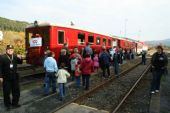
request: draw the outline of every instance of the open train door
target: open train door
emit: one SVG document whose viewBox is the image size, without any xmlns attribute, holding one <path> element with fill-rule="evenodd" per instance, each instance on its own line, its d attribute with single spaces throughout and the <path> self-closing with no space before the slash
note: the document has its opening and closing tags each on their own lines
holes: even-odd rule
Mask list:
<svg viewBox="0 0 170 113">
<path fill-rule="evenodd" d="M 113 43 L 112 47 L 117 47 L 117 40 L 113 39 L 115 40 L 112 40 L 112 45 Z"/>
</svg>

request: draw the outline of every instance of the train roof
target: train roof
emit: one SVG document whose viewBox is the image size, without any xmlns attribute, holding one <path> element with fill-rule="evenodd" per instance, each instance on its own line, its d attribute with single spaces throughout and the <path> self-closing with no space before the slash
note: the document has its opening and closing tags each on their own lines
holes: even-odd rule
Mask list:
<svg viewBox="0 0 170 113">
<path fill-rule="evenodd" d="M 104 34 L 102 34 L 91 30 L 90 30 L 83 28 L 79 27 L 72 25 L 74 26 L 69 25 L 65 25 L 52 23 L 44 22 L 37 22 L 37 26 L 41 27 L 50 26 L 55 26 L 69 28 L 73 29 L 80 30 L 88 32 L 90 32 L 101 35 L 102 35 Z M 123 40 L 127 40 L 131 42 L 136 42 L 136 43 L 141 41 L 137 40 L 136 40 L 125 37 L 122 37 L 114 35 L 109 35 L 111 36 L 108 35 L 103 35 L 105 36 L 109 37 Z M 32 28 L 36 27 L 35 23 L 33 23 L 29 25 L 25 28 Z"/>
<path fill-rule="evenodd" d="M 74 26 L 68 25 L 58 24 L 54 23 L 42 22 L 38 23 L 39 28 L 40 27 L 51 26 L 56 26 L 60 27 L 69 28 L 73 29 L 80 30 L 88 32 L 91 32 L 97 34 L 102 35 L 113 38 L 111 34 L 110 36 L 108 35 L 103 34 L 90 30 L 89 30 L 85 28 L 79 27 L 72 25 Z M 35 26 L 35 24 L 33 23 L 29 25 L 25 28 L 34 28 Z"/>
</svg>

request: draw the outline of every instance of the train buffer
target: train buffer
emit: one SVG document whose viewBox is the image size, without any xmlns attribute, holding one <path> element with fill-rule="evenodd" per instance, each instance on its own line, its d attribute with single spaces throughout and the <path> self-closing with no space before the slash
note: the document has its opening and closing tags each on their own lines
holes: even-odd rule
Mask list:
<svg viewBox="0 0 170 113">
<path fill-rule="evenodd" d="M 68 105 L 58 111 L 54 112 L 57 113 L 110 113 L 108 111 L 100 110 L 99 110 L 95 108 L 89 107 L 84 105 L 80 105 L 75 103 L 72 103 Z"/>
</svg>

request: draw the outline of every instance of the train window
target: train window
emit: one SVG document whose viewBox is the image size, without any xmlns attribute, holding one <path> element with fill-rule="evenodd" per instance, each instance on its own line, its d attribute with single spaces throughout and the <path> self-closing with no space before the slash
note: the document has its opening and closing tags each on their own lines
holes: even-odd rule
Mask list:
<svg viewBox="0 0 170 113">
<path fill-rule="evenodd" d="M 64 44 L 64 31 L 58 31 L 58 43 L 60 44 Z"/>
<path fill-rule="evenodd" d="M 103 41 L 103 45 L 106 46 L 106 39 L 104 37 Z"/>
<path fill-rule="evenodd" d="M 84 45 L 85 41 L 85 34 L 83 33 L 79 33 L 78 36 L 78 44 L 80 45 Z"/>
<path fill-rule="evenodd" d="M 96 45 L 100 45 L 100 41 L 101 43 L 100 38 L 100 37 L 96 37 Z"/>
<path fill-rule="evenodd" d="M 94 36 L 90 35 L 88 37 L 88 41 L 92 46 L 94 43 Z"/>
<path fill-rule="evenodd" d="M 111 46 L 111 41 L 112 40 L 108 39 L 108 46 Z"/>
</svg>

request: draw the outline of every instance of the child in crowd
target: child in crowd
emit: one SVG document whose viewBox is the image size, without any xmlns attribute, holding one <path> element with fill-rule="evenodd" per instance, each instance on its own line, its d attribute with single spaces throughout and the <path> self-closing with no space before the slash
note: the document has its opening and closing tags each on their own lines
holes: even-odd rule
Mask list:
<svg viewBox="0 0 170 113">
<path fill-rule="evenodd" d="M 58 76 L 57 81 L 58 85 L 59 83 L 59 89 L 60 99 L 62 102 L 64 95 L 65 97 L 65 83 L 67 83 L 67 78 L 71 76 L 70 75 L 67 71 L 67 70 L 64 69 L 65 65 L 64 63 L 61 63 L 60 67 L 62 68 L 60 69 L 59 69 L 56 75 L 57 78 Z"/>
<path fill-rule="evenodd" d="M 94 66 L 94 70 L 97 70 L 98 73 L 99 64 L 99 61 L 98 54 L 96 53 L 93 59 Z"/>
<path fill-rule="evenodd" d="M 81 74 L 80 67 L 80 62 L 79 60 L 75 67 L 75 72 L 76 86 L 78 88 L 80 88 L 80 78 Z"/>
<path fill-rule="evenodd" d="M 76 58 L 75 54 L 74 56 L 71 57 L 71 63 L 70 61 L 71 67 L 71 76 L 72 78 L 71 77 L 72 81 L 74 81 L 75 71 L 75 67 L 78 61 Z"/>
<path fill-rule="evenodd" d="M 85 55 L 85 59 L 83 59 L 83 62 L 82 60 L 80 68 L 82 72 L 82 77 L 83 85 L 85 88 L 85 90 L 88 90 L 89 88 L 90 76 L 94 69 L 93 65 L 93 61 L 91 59 L 89 54 L 87 54 Z"/>
</svg>

